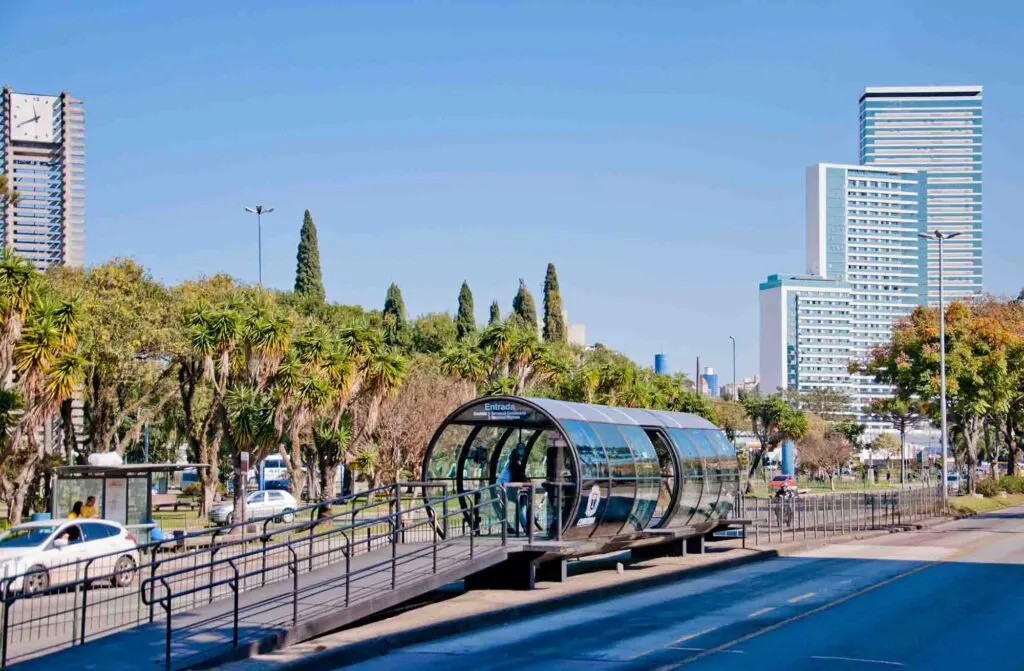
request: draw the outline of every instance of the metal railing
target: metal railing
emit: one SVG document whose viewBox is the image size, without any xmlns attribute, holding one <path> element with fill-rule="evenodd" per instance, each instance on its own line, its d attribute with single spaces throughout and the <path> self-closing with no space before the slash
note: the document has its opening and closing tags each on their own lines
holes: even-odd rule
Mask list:
<svg viewBox="0 0 1024 671">
<path fill-rule="evenodd" d="M 943 514 L 941 487 L 912 488 L 883 492 L 841 492 L 808 496 L 761 498 L 741 497 L 739 509 L 735 511 L 736 517 L 750 520 L 746 538 L 756 545 L 776 543 L 806 539 L 824 538 L 872 530 L 890 529 L 913 524 L 924 519 Z"/>
<path fill-rule="evenodd" d="M 437 573 L 440 569 L 474 557 L 482 550 L 506 546 L 508 537 L 506 524 L 507 502 L 503 486 L 494 485 L 477 490 L 430 498 L 429 502 L 402 509 L 400 497 L 387 515 L 351 521 L 341 526 L 315 531 L 321 520 L 311 523 L 309 533 L 231 557 L 214 559 L 203 565 L 145 579 L 140 586 L 143 603 L 162 609 L 165 626 L 165 669 L 171 669 L 175 639 L 210 641 L 230 627 L 230 640 L 218 644 L 235 648 L 241 644 L 240 629 L 244 623 L 249 631 L 295 627 L 301 620 L 376 598 L 382 590 L 392 590 Z M 187 618 L 180 629 L 175 626 L 176 602 L 219 587 L 228 589 L 233 599 L 230 608 Z M 265 581 L 268 571 L 281 571 L 291 578 L 288 589 L 243 605 L 239 599 L 249 583 Z M 332 575 L 317 575 L 315 580 L 302 581 L 299 576 L 332 564 L 340 564 Z M 180 584 L 175 580 L 192 576 L 198 571 L 211 577 L 204 585 Z M 194 651 L 181 657 L 206 654 L 194 644 L 177 646 Z M 247 568 L 249 558 L 258 559 L 259 567 Z M 390 548 L 390 552 L 370 554 L 380 548 Z M 362 554 L 367 560 L 353 565 Z"/>
<path fill-rule="evenodd" d="M 308 572 L 344 558 L 336 551 L 343 542 L 355 547 L 356 539 L 323 533 L 333 527 L 359 528 L 358 551 L 370 551 L 384 544 L 373 525 L 387 525 L 387 519 L 427 496 L 447 501 L 446 484 L 402 482 L 294 509 L 288 524 L 278 515 L 138 545 L 136 550 L 126 550 L 80 559 L 73 556 L 82 545 L 72 545 L 68 561 L 25 567 L 0 577 L 0 666 L 83 643 L 114 632 L 156 621 L 163 613 L 140 592 L 140 586 L 169 575 L 168 584 L 189 595 L 173 600 L 174 611 L 196 608 L 230 596 L 235 589 L 222 581 L 223 573 L 237 567 L 245 577 L 241 584 L 242 591 L 287 579 L 290 570 L 281 570 L 279 555 L 294 551 L 302 564 L 300 571 Z M 406 540 L 428 540 L 433 531 L 406 529 L 403 533 Z M 293 550 L 281 549 L 283 539 Z"/>
</svg>

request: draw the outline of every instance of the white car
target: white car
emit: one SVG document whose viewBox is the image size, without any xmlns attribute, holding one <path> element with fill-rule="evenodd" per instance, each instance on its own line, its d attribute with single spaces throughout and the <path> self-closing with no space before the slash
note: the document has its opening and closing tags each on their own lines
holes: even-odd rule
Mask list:
<svg viewBox="0 0 1024 671">
<path fill-rule="evenodd" d="M 121 525 L 115 522 L 101 519 L 33 521 L 15 526 L 0 534 L 0 573 L 5 579 L 14 576 L 9 588 L 31 594 L 44 591 L 50 587 L 80 579 L 85 569 L 84 560 L 96 558 L 88 567 L 89 576 L 99 576 L 118 588 L 133 584 L 139 562 L 139 555 L 135 538 Z"/>
<path fill-rule="evenodd" d="M 248 494 L 246 498 L 246 513 L 247 519 L 267 518 L 271 517 L 279 518 L 286 523 L 294 521 L 294 510 L 300 506 L 289 492 L 278 490 L 259 490 Z M 209 519 L 216 524 L 233 524 L 236 520 L 233 501 L 229 501 L 213 507 L 209 514 Z"/>
</svg>

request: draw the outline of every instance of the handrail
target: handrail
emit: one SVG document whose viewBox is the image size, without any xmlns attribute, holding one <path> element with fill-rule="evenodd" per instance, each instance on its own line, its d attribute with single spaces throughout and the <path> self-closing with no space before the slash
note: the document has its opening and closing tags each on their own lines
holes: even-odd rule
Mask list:
<svg viewBox="0 0 1024 671">
<path fill-rule="evenodd" d="M 169 578 L 194 573 L 202 569 L 214 568 L 233 559 L 237 560 L 251 556 L 259 555 L 292 546 L 294 542 L 307 543 L 314 539 L 345 531 L 352 531 L 388 522 L 393 529 L 390 533 L 371 536 L 372 540 L 387 537 L 401 527 L 400 519 L 396 522 L 395 518 L 420 510 L 432 510 L 437 503 L 458 499 L 468 493 L 481 493 L 491 490 L 501 491 L 502 484 L 495 484 L 470 492 L 449 495 L 436 501 L 369 519 L 334 528 L 317 535 L 295 540 L 289 540 L 255 549 L 228 558 L 212 559 L 209 562 L 148 578 L 140 584 L 144 603 L 149 604 L 145 597 L 145 587 L 158 578 Z M 337 515 L 317 520 L 314 525 L 340 518 L 348 513 L 341 513 Z M 205 583 L 203 587 L 196 590 L 206 590 L 218 583 Z M 191 590 L 174 594 L 184 596 L 193 592 Z M 460 509 L 456 513 L 461 516 L 464 511 Z M 482 501 L 473 507 L 484 505 Z M 263 572 L 263 569 L 253 575 Z M 281 568 L 278 566 L 269 568 Z"/>
<path fill-rule="evenodd" d="M 433 572 L 438 571 L 438 548 L 447 545 L 438 522 L 448 529 L 450 516 L 464 517 L 463 532 L 468 535 L 468 557 L 474 556 L 475 536 L 480 534 L 481 512 L 499 502 L 498 513 L 506 520 L 507 495 L 500 483 L 469 492 L 451 492 L 446 483 L 429 482 L 421 483 L 399 482 L 305 507 L 313 514 L 288 525 L 270 529 L 265 517 L 262 531 L 245 538 L 224 539 L 208 547 L 161 557 L 154 551 L 150 562 L 138 563 L 147 549 L 157 548 L 177 539 L 140 545 L 130 569 L 137 578 L 118 583 L 125 570 L 112 559 L 124 555 L 128 550 L 71 562 L 56 569 L 75 571 L 74 580 L 56 582 L 31 593 L 12 590 L 14 582 L 30 573 L 26 570 L 0 579 L 3 620 L 0 631 L 0 668 L 4 668 L 9 657 L 8 630 L 16 631 L 20 641 L 28 633 L 51 622 L 75 624 L 68 637 L 43 646 L 50 650 L 83 643 L 90 637 L 147 622 L 155 623 L 154 607 L 166 614 L 168 645 L 171 637 L 173 615 L 203 603 L 195 595 L 209 593 L 211 602 L 224 596 L 233 597 L 234 645 L 238 643 L 239 593 L 282 579 L 279 572 L 284 568 L 291 574 L 294 622 L 298 617 L 299 573 L 343 562 L 344 572 L 329 579 L 340 588 L 344 582 L 344 603 L 364 595 L 361 587 L 358 597 L 351 596 L 352 579 L 391 567 L 391 587 L 399 582 L 398 566 L 432 555 Z M 46 613 L 17 609 L 18 619 L 11 619 L 12 605 L 25 598 L 51 595 L 59 592 L 72 592 L 81 595 L 68 604 L 54 602 Z M 352 556 L 390 546 L 392 551 L 357 568 L 352 569 Z M 121 589 L 109 596 L 103 591 L 88 597 L 90 584 L 108 580 Z M 113 623 L 95 618 L 105 617 L 102 604 L 117 604 L 118 612 L 131 614 Z M 416 533 L 416 544 L 428 539 L 422 548 L 414 546 L 398 554 L 397 546 L 406 542 L 409 532 Z M 469 505 L 448 506 L 468 494 L 478 494 Z M 409 489 L 419 504 L 404 508 L 410 501 L 402 501 Z M 353 504 L 324 514 L 326 506 Z M 425 495 L 431 489 L 441 489 L 441 496 Z M 390 494 L 374 500 L 382 491 Z M 502 545 L 507 541 L 502 527 Z M 29 649 L 38 653 L 38 645 Z"/>
</svg>

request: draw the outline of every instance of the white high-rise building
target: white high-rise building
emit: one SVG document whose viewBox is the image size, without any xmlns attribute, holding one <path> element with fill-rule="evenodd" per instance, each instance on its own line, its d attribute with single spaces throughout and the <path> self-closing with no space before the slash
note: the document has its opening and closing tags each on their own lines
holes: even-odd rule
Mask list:
<svg viewBox="0 0 1024 671">
<path fill-rule="evenodd" d="M 982 174 L 983 106 L 981 86 L 912 86 L 908 87 L 867 87 L 859 100 L 860 132 L 860 160 L 863 165 L 907 168 L 924 171 L 927 179 L 922 194 L 928 213 L 921 229 L 961 233 L 944 245 L 944 288 L 948 300 L 981 293 L 983 280 L 982 251 Z M 922 241 L 921 298 L 923 304 L 938 305 L 938 241 Z"/>
<path fill-rule="evenodd" d="M 55 264 L 81 266 L 84 262 L 85 187 L 84 182 L 84 113 L 82 103 L 63 92 L 57 96 L 19 93 L 5 87 L 0 92 L 0 172 L 8 176 L 10 185 L 21 194 L 17 206 L 0 207 L 0 224 L 3 245 L 42 269 Z"/>
</svg>

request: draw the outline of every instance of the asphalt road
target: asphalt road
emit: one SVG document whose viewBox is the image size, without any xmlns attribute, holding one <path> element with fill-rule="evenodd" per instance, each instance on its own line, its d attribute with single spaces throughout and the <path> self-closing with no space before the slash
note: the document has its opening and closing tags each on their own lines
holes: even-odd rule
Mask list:
<svg viewBox="0 0 1024 671">
<path fill-rule="evenodd" d="M 384 657 L 345 668 L 351 671 L 389 671 L 409 668 L 418 671 L 543 668 L 547 671 L 587 669 L 799 670 L 914 669 L 1024 669 L 1024 631 L 1020 627 L 1024 598 L 1024 507 L 947 524 L 926 531 L 891 535 L 759 563 L 578 608 L 398 650 Z"/>
</svg>

